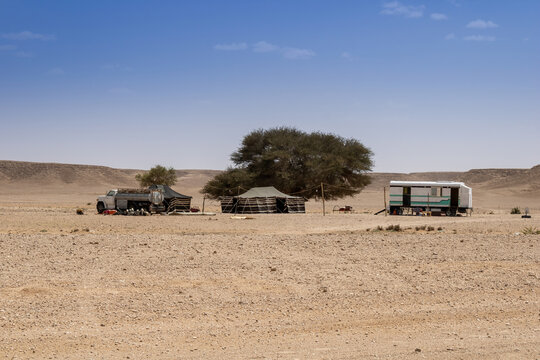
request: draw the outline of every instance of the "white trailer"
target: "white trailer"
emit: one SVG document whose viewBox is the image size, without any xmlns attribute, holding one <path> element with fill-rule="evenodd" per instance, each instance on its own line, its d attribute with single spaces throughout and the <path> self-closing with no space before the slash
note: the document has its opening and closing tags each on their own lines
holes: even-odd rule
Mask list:
<svg viewBox="0 0 540 360">
<path fill-rule="evenodd" d="M 390 181 L 389 194 L 389 204 L 387 209 L 391 215 L 401 215 L 404 211 L 416 213 L 428 211 L 445 213 L 448 216 L 454 216 L 458 213 L 465 213 L 472 212 L 472 189 L 462 182 L 442 181 Z"/>
</svg>

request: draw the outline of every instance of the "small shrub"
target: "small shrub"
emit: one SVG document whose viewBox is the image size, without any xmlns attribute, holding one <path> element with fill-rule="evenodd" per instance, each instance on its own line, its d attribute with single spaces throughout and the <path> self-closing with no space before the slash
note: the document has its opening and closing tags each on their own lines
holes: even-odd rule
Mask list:
<svg viewBox="0 0 540 360">
<path fill-rule="evenodd" d="M 404 230 L 399 226 L 401 225 L 397 224 L 395 225 L 390 225 L 386 227 L 386 230 L 389 231 L 394 231 L 399 232 Z"/>
<path fill-rule="evenodd" d="M 381 231 L 385 229 L 383 227 L 379 225 L 379 227 L 378 225 L 376 230 L 378 231 Z"/>
<path fill-rule="evenodd" d="M 513 209 L 512 207 L 510 214 L 521 214 L 521 212 L 519 207 L 514 207 Z"/>
<path fill-rule="evenodd" d="M 85 205 L 89 205 L 88 206 L 93 204 L 89 202 Z"/>
<path fill-rule="evenodd" d="M 425 230 L 426 228 L 426 226 L 424 225 L 422 226 L 416 226 L 415 229 L 416 231 Z"/>
<path fill-rule="evenodd" d="M 437 229 L 438 231 L 442 231 L 443 229 L 443 227 L 438 227 Z"/>
<path fill-rule="evenodd" d="M 77 210 L 76 208 L 76 214 L 79 215 L 84 215 L 84 210 L 82 208 L 78 208 Z"/>
<path fill-rule="evenodd" d="M 522 230 L 522 233 L 528 235 L 538 235 L 540 234 L 540 230 L 537 229 L 537 228 L 530 226 L 531 227 L 527 227 Z"/>
<path fill-rule="evenodd" d="M 427 231 L 433 231 L 436 229 L 434 228 L 435 227 L 429 226 L 427 227 Z"/>
<path fill-rule="evenodd" d="M 367 227 L 366 232 L 368 232 L 372 229 L 368 228 Z"/>
</svg>

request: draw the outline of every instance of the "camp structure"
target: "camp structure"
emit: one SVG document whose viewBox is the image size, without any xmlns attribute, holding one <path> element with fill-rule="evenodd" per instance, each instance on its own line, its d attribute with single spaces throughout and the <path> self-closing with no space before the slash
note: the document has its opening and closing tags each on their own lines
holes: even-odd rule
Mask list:
<svg viewBox="0 0 540 360">
<path fill-rule="evenodd" d="M 444 181 L 390 181 L 389 192 L 389 204 L 388 209 L 390 215 L 400 215 L 406 212 L 417 213 L 427 211 L 431 213 L 444 213 L 448 216 L 454 216 L 458 213 L 466 213 L 472 211 L 472 189 L 462 182 Z"/>
<path fill-rule="evenodd" d="M 148 189 L 155 190 L 159 190 L 163 193 L 164 197 L 164 202 L 165 208 L 167 212 L 189 212 L 191 207 L 191 201 L 192 197 L 178 193 L 166 185 L 151 185 Z"/>
<path fill-rule="evenodd" d="M 231 196 L 221 198 L 221 208 L 223 213 L 253 214 L 272 213 L 305 213 L 305 199 L 302 197 L 297 197 L 285 194 L 271 186 L 269 187 L 255 187 L 240 195 L 231 197 Z"/>
</svg>

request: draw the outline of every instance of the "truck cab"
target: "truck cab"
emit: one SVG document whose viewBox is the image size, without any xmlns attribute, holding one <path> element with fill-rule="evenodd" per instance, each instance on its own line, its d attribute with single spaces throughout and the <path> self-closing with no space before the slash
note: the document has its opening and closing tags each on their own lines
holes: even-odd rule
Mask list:
<svg viewBox="0 0 540 360">
<path fill-rule="evenodd" d="M 98 213 L 102 214 L 104 210 L 111 210 L 116 208 L 116 202 L 115 198 L 118 191 L 117 189 L 113 189 L 109 191 L 108 191 L 106 195 L 97 197 L 97 209 Z"/>
</svg>

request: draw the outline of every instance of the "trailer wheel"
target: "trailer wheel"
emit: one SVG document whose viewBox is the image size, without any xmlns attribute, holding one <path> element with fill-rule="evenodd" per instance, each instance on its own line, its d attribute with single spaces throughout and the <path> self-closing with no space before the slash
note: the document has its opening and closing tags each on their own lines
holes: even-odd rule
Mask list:
<svg viewBox="0 0 540 360">
<path fill-rule="evenodd" d="M 99 214 L 102 214 L 105 209 L 105 206 L 103 202 L 98 202 L 96 207 Z"/>
<path fill-rule="evenodd" d="M 456 216 L 456 211 L 454 209 L 448 208 L 446 211 L 446 216 Z"/>
</svg>

